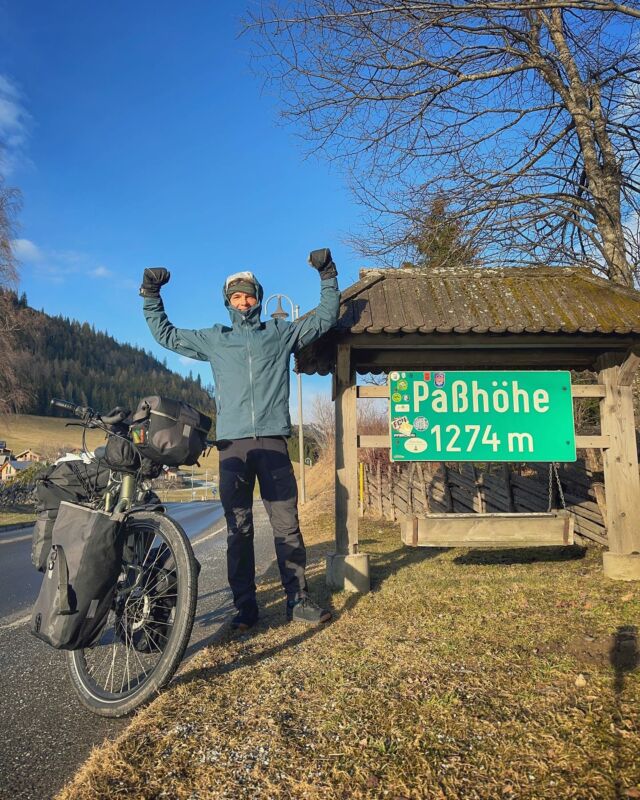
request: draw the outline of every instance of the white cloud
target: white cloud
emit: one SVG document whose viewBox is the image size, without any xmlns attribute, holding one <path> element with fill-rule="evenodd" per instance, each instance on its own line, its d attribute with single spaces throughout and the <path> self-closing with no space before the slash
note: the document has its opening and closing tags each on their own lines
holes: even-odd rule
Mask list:
<svg viewBox="0 0 640 800">
<path fill-rule="evenodd" d="M 198 363 L 196 359 L 194 359 L 184 356 L 180 356 L 179 359 L 180 363 L 184 365 L 190 365 Z"/>
<path fill-rule="evenodd" d="M 29 115 L 25 108 L 22 94 L 17 86 L 5 75 L 0 74 L 0 173 L 8 175 L 22 158 L 27 139 L 28 131 Z"/>
<path fill-rule="evenodd" d="M 113 272 L 103 266 L 98 266 L 98 267 L 90 271 L 90 275 L 97 278 L 109 278 L 113 277 Z"/>
<path fill-rule="evenodd" d="M 91 255 L 73 250 L 50 250 L 41 247 L 29 239 L 16 239 L 11 242 L 15 256 L 23 265 L 28 266 L 39 276 L 56 283 L 62 283 L 70 276 L 84 275 L 88 278 L 101 280 L 115 278 L 115 273 L 104 265 L 96 264 L 95 260 Z"/>
<path fill-rule="evenodd" d="M 41 263 L 45 258 L 44 254 L 38 246 L 33 242 L 27 239 L 14 239 L 11 244 L 14 255 L 20 261 L 24 263 Z"/>
</svg>

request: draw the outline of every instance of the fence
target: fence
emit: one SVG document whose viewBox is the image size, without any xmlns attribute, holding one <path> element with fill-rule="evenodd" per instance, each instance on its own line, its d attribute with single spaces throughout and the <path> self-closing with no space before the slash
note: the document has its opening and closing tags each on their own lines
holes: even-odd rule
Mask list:
<svg viewBox="0 0 640 800">
<path fill-rule="evenodd" d="M 410 463 L 396 464 L 380 461 L 372 465 L 362 463 L 363 477 L 361 512 L 395 521 L 403 517 L 419 515 L 429 512 L 538 512 L 566 506 L 574 518 L 576 535 L 607 545 L 605 494 L 600 451 L 590 450 L 585 457 L 574 463 L 558 465 L 557 472 L 549 474 L 549 466 L 545 464 L 530 464 Z"/>
</svg>

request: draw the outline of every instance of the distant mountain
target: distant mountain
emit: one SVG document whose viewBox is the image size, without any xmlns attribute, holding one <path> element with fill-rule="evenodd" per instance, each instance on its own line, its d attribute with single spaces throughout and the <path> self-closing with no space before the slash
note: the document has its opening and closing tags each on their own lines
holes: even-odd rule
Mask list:
<svg viewBox="0 0 640 800">
<path fill-rule="evenodd" d="M 186 378 L 172 371 L 149 352 L 127 344 L 122 344 L 106 333 L 98 331 L 87 322 L 81 322 L 60 316 L 53 317 L 29 307 L 25 295 L 13 299 L 21 321 L 20 343 L 24 356 L 24 378 L 33 399 L 29 405 L 21 410 L 25 413 L 47 415 L 54 413 L 49 404 L 52 397 L 68 399 L 105 412 L 118 405 L 134 410 L 142 397 L 155 394 L 185 401 L 211 416 L 215 414 L 212 386 L 202 386 L 199 376 Z"/>
</svg>

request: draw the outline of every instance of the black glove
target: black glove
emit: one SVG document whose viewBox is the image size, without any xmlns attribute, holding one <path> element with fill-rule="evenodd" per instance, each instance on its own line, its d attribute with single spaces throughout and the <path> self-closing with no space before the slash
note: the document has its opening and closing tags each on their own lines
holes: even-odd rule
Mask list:
<svg viewBox="0 0 640 800">
<path fill-rule="evenodd" d="M 160 267 L 154 268 L 147 268 L 144 270 L 142 283 L 140 287 L 139 294 L 144 297 L 156 298 L 160 298 L 160 288 L 170 280 L 170 273 L 167 269 Z"/>
<path fill-rule="evenodd" d="M 337 276 L 337 271 L 336 266 L 332 259 L 330 248 L 323 248 L 312 251 L 308 256 L 308 263 L 319 272 L 321 279 L 332 278 Z"/>
</svg>

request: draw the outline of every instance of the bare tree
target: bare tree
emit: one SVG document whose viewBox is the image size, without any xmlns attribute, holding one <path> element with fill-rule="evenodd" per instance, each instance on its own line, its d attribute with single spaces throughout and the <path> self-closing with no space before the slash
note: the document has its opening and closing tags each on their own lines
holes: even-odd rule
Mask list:
<svg viewBox="0 0 640 800">
<path fill-rule="evenodd" d="M 316 394 L 311 404 L 311 416 L 314 428 L 314 432 L 320 451 L 324 454 L 329 453 L 333 453 L 335 440 L 335 414 L 334 405 L 330 398 L 326 395 Z"/>
<path fill-rule="evenodd" d="M 359 400 L 357 410 L 357 419 L 358 433 L 362 435 L 384 435 L 389 433 L 389 417 L 388 400 Z M 389 447 L 382 448 L 363 448 L 359 450 L 358 460 L 366 464 L 373 465 L 378 461 L 389 463 Z"/>
<path fill-rule="evenodd" d="M 328 455 L 333 456 L 335 445 L 335 411 L 334 404 L 328 395 L 316 394 L 310 407 L 313 421 L 314 431 L 322 455 Z M 378 435 L 388 433 L 389 428 L 388 419 L 388 402 L 383 400 L 362 400 L 358 402 L 357 415 L 357 425 L 359 434 Z M 372 464 L 377 460 L 388 461 L 388 448 L 374 448 L 359 450 L 359 460 Z"/>
<path fill-rule="evenodd" d="M 0 176 L 0 413 L 19 410 L 30 396 L 24 384 L 23 361 L 18 343 L 18 334 L 21 322 L 14 291 L 17 285 L 17 268 L 11 245 L 14 228 L 14 223 L 19 203 L 19 196 L 16 190 L 7 187 Z"/>
<path fill-rule="evenodd" d="M 444 196 L 451 216 L 473 235 L 474 246 L 491 263 L 584 263 L 621 284 L 632 285 L 638 269 L 637 233 L 640 154 L 640 0 L 624 4 L 602 0 L 532 1 L 313 0 L 265 1 L 261 11 L 250 20 L 268 75 L 282 88 L 286 117 L 296 121 L 314 146 L 347 163 L 356 193 L 372 210 L 368 235 L 360 241 L 364 252 L 387 257 L 406 244 L 435 197 Z"/>
</svg>

